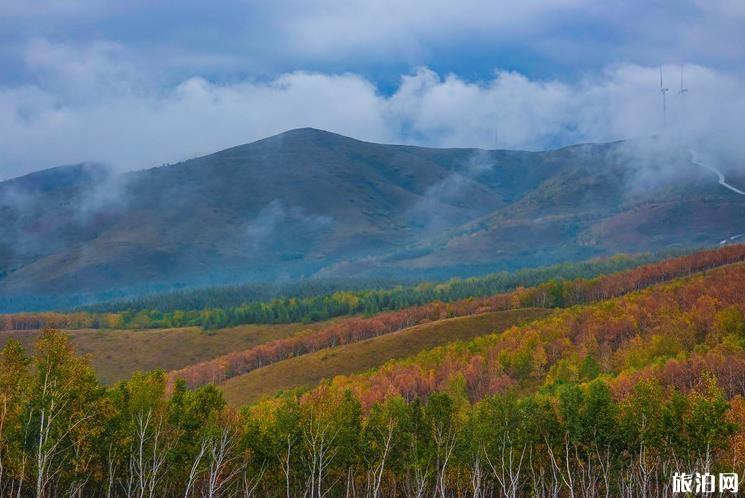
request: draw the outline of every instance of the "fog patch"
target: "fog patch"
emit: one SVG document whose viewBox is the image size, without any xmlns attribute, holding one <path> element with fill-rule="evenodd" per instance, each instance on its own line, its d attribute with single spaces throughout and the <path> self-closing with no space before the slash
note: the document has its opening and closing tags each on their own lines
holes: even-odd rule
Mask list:
<svg viewBox="0 0 745 498">
<path fill-rule="evenodd" d="M 275 251 L 286 251 L 278 256 L 285 258 L 302 257 L 308 248 L 306 245 L 330 230 L 334 224 L 333 218 L 325 215 L 310 213 L 305 208 L 294 206 L 287 206 L 285 202 L 280 199 L 274 199 L 260 210 L 256 216 L 248 222 L 245 231 L 246 248 L 248 256 L 271 256 L 276 257 Z"/>
<path fill-rule="evenodd" d="M 116 173 L 107 166 L 102 166 L 99 175 L 89 188 L 82 191 L 76 211 L 77 218 L 79 223 L 87 223 L 94 217 L 104 214 L 117 212 L 127 207 L 129 200 L 129 190 L 131 179 L 130 175 Z"/>
<path fill-rule="evenodd" d="M 429 232 L 445 229 L 466 220 L 465 212 L 473 215 L 474 211 L 472 204 L 468 198 L 470 194 L 482 191 L 482 186 L 479 180 L 480 175 L 490 172 L 497 163 L 489 151 L 481 149 L 477 149 L 465 160 L 456 165 L 454 170 L 444 178 L 430 185 L 413 207 L 409 209 L 405 216 L 410 223 Z"/>
<path fill-rule="evenodd" d="M 252 252 L 256 252 L 264 248 L 269 248 L 277 230 L 278 225 L 284 221 L 287 215 L 284 205 L 279 199 L 275 199 L 262 209 L 254 220 L 250 222 L 246 230 L 246 235 L 249 247 Z"/>
<path fill-rule="evenodd" d="M 114 174 L 107 166 L 91 163 L 56 168 L 4 182 L 0 186 L 0 269 L 13 269 L 36 257 L 47 255 L 72 243 L 78 245 L 76 262 L 88 261 L 88 240 L 95 237 L 101 227 L 112 220 L 128 206 L 129 175 Z"/>
</svg>

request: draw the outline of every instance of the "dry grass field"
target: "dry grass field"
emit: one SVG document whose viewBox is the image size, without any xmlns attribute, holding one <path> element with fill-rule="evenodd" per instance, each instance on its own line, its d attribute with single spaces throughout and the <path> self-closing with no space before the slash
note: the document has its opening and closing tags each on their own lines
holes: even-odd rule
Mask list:
<svg viewBox="0 0 745 498">
<path fill-rule="evenodd" d="M 136 371 L 144 371 L 156 369 L 172 370 L 181 368 L 190 364 L 214 358 L 236 350 L 246 349 L 268 341 L 322 328 L 331 322 L 326 321 L 310 324 L 246 325 L 211 331 L 204 331 L 198 327 L 184 328 L 141 330 L 75 330 L 67 331 L 77 352 L 89 355 L 92 364 L 102 382 L 109 384 L 127 378 Z M 40 331 L 1 331 L 0 336 L 0 348 L 11 338 L 19 340 L 27 349 L 32 348 Z"/>
</svg>

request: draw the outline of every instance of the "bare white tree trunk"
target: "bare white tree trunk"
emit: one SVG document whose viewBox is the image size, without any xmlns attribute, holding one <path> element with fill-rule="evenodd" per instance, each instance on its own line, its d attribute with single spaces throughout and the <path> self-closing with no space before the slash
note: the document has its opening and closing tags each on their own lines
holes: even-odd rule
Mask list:
<svg viewBox="0 0 745 498">
<path fill-rule="evenodd" d="M 527 445 L 523 445 L 519 458 L 516 458 L 516 454 L 512 439 L 508 432 L 504 432 L 501 439 L 499 464 L 495 464 L 486 451 L 484 453 L 487 462 L 505 497 L 511 498 L 515 498 L 520 488 L 520 477 L 524 460 L 525 454 L 527 450 Z"/>
<path fill-rule="evenodd" d="M 286 498 L 291 498 L 290 490 L 291 488 L 290 484 L 291 466 L 291 458 L 293 443 L 290 433 L 287 436 L 287 448 L 284 460 L 280 460 L 281 467 L 285 477 L 285 482 Z"/>
<path fill-rule="evenodd" d="M 89 419 L 91 415 L 85 416 L 73 421 L 67 421 L 70 425 L 58 427 L 57 422 L 61 414 L 67 405 L 68 400 L 60 397 L 60 393 L 67 392 L 67 386 L 62 386 L 58 389 L 57 383 L 49 377 L 48 371 L 44 377 L 41 396 L 43 401 L 38 413 L 39 417 L 37 444 L 34 457 L 36 464 L 36 478 L 35 489 L 37 498 L 44 498 L 47 494 L 47 490 L 51 483 L 58 475 L 62 464 L 58 457 L 73 443 L 68 443 L 69 436 L 78 426 Z M 59 428 L 59 433 L 52 433 Z"/>
<path fill-rule="evenodd" d="M 217 438 L 211 438 L 208 446 L 209 450 L 210 463 L 208 468 L 207 479 L 207 491 L 202 495 L 208 498 L 219 498 L 222 491 L 230 486 L 241 472 L 242 468 L 232 464 L 236 459 L 233 453 L 235 439 L 233 430 L 228 427 L 224 427 Z"/>
<path fill-rule="evenodd" d="M 415 438 L 412 442 L 410 454 L 413 458 L 413 477 L 410 473 L 405 482 L 408 489 L 408 494 L 406 495 L 416 498 L 423 498 L 427 492 L 430 475 L 429 469 L 422 468 L 419 458 L 419 450 L 417 442 Z"/>
<path fill-rule="evenodd" d="M 374 484 L 373 498 L 378 498 L 380 495 L 380 491 L 387 458 L 390 451 L 394 432 L 395 424 L 393 419 L 390 419 L 385 433 L 381 433 L 381 436 L 383 444 L 383 452 L 377 465 L 373 468 L 375 485 Z"/>
<path fill-rule="evenodd" d="M 326 494 L 324 490 L 324 481 L 325 473 L 328 467 L 332 462 L 336 454 L 336 449 L 332 446 L 337 434 L 330 434 L 330 425 L 319 422 L 316 417 L 311 416 L 308 426 L 303 429 L 304 436 L 306 443 L 310 450 L 311 466 L 311 474 L 306 492 L 310 491 L 311 498 L 322 498 Z"/>
<path fill-rule="evenodd" d="M 610 456 L 610 448 L 607 447 L 601 452 L 597 444 L 595 444 L 595 450 L 599 465 L 600 465 L 600 476 L 602 480 L 605 498 L 610 498 L 611 487 L 610 482 L 610 473 L 611 467 Z"/>
<path fill-rule="evenodd" d="M 207 450 L 207 442 L 205 438 L 202 438 L 199 450 L 193 461 L 185 487 L 184 498 L 188 498 L 191 496 L 195 482 L 198 476 L 199 471 L 199 467 L 205 454 Z"/>
<path fill-rule="evenodd" d="M 482 487 L 483 477 L 481 468 L 481 464 L 480 455 L 481 451 L 475 451 L 474 460 L 471 466 L 471 477 L 470 482 L 472 493 L 472 498 L 482 498 Z"/>
<path fill-rule="evenodd" d="M 248 476 L 245 472 L 243 475 L 242 480 L 243 498 L 252 498 L 255 492 L 261 481 L 264 471 L 263 465 L 262 468 L 257 476 L 250 478 Z"/>
<path fill-rule="evenodd" d="M 164 436 L 162 428 L 162 416 L 156 425 L 153 421 L 152 411 L 148 410 L 146 414 L 137 414 L 136 421 L 135 436 L 130 454 L 130 486 L 128 486 L 128 494 L 136 490 L 136 498 L 154 498 L 159 484 L 165 476 L 166 457 L 169 449 L 163 440 Z"/>
<path fill-rule="evenodd" d="M 456 432 L 452 427 L 444 428 L 440 427 L 436 427 L 434 431 L 434 438 L 437 449 L 437 460 L 436 467 L 437 471 L 436 482 L 435 497 L 439 494 L 440 498 L 446 498 L 445 477 L 448 465 L 454 449 L 456 441 Z"/>
<path fill-rule="evenodd" d="M 116 477 L 116 471 L 114 446 L 111 442 L 107 455 L 107 473 L 106 498 L 111 498 L 112 496 L 114 484 Z"/>
<path fill-rule="evenodd" d="M 571 498 L 575 498 L 574 486 L 574 482 L 569 455 L 569 441 L 568 434 L 565 434 L 564 443 L 564 460 L 563 465 L 560 465 L 556 458 L 553 449 L 546 438 L 546 446 L 548 454 L 554 470 L 554 476 L 558 476 L 568 490 L 569 495 Z"/>
<path fill-rule="evenodd" d="M 414 486 L 412 495 L 416 498 L 423 498 L 426 493 L 430 474 L 428 470 L 424 470 L 418 465 L 416 465 L 414 471 Z"/>
</svg>

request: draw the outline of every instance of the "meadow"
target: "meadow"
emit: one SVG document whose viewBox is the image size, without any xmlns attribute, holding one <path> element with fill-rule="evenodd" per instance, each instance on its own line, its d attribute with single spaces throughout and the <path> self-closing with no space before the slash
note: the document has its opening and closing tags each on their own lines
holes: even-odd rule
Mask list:
<svg viewBox="0 0 745 498">
<path fill-rule="evenodd" d="M 236 350 L 248 348 L 269 341 L 288 337 L 327 326 L 329 322 L 319 322 L 311 324 L 283 324 L 244 325 L 222 329 L 206 331 L 199 327 L 135 330 L 110 330 L 90 329 L 65 331 L 77 352 L 88 356 L 97 375 L 103 383 L 108 384 L 127 379 L 137 371 L 148 371 L 158 369 L 173 370 L 223 355 Z M 19 341 L 26 349 L 31 350 L 41 334 L 40 330 L 0 331 L 0 345 L 4 345 L 11 339 Z"/>
</svg>

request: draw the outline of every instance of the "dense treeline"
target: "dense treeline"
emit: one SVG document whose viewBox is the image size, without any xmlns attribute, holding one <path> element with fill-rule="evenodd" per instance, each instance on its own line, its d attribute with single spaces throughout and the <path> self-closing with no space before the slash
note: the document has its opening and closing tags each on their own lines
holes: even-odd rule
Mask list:
<svg viewBox="0 0 745 498">
<path fill-rule="evenodd" d="M 155 295 L 172 292 L 183 287 L 185 283 L 164 284 L 153 283 L 149 284 L 106 290 L 108 291 L 67 294 L 42 294 L 38 293 L 15 295 L 0 295 L 0 313 L 9 313 L 39 311 L 64 311 L 81 310 L 96 303 L 111 302 L 119 302 L 136 296 Z"/>
<path fill-rule="evenodd" d="M 79 308 L 81 311 L 102 312 L 116 312 L 129 311 L 136 312 L 144 310 L 166 312 L 226 308 L 236 307 L 249 302 L 268 302 L 274 299 L 296 298 L 300 299 L 324 296 L 343 291 L 360 291 L 413 285 L 417 282 L 384 278 L 318 278 L 284 282 L 255 282 L 237 285 L 215 285 L 202 288 L 183 289 L 161 293 L 111 300 Z"/>
<path fill-rule="evenodd" d="M 621 255 L 578 263 L 565 263 L 544 268 L 523 270 L 512 273 L 504 272 L 486 276 L 466 279 L 453 279 L 444 283 L 423 283 L 413 286 L 401 286 L 388 289 L 344 290 L 327 291 L 340 288 L 343 284 L 335 281 L 309 282 L 278 287 L 253 285 L 186 291 L 89 307 L 83 310 L 65 313 L 21 313 L 0 317 L 0 326 L 3 330 L 16 329 L 24 330 L 50 327 L 67 329 L 82 328 L 133 329 L 196 326 L 212 329 L 246 324 L 271 323 L 313 322 L 335 317 L 361 313 L 370 315 L 384 311 L 393 311 L 436 301 L 451 302 L 471 297 L 481 297 L 522 287 L 531 287 L 545 282 L 591 278 L 640 266 L 659 259 L 660 255 L 641 254 L 633 256 Z M 276 292 L 293 294 L 291 296 L 262 301 L 262 297 Z"/>
<path fill-rule="evenodd" d="M 301 397 L 283 397 L 237 412 L 226 406 L 220 392 L 211 385 L 191 391 L 179 383 L 169 396 L 162 372 L 138 375 L 107 390 L 98 383 L 85 359 L 74 355 L 63 334 L 47 329 L 40 338 L 34 355 L 28 358 L 18 343 L 9 342 L 0 354 L 0 496 L 48 498 L 58 497 L 305 497 L 395 496 L 418 497 L 532 497 L 669 496 L 673 472 L 717 472 L 743 468 L 745 402 L 741 397 L 727 398 L 714 377 L 707 376 L 687 391 L 664 387 L 653 379 L 638 382 L 627 395 L 615 395 L 606 378 L 589 368 L 586 380 L 555 382 L 531 394 L 510 389 L 471 400 L 458 382 L 441 391 L 410 399 L 393 393 L 367 407 L 352 391 L 322 386 Z"/>
<path fill-rule="evenodd" d="M 688 394 L 662 390 L 655 383 L 640 384 L 628 398 L 614 399 L 605 381 L 597 380 L 584 385 L 564 384 L 538 394 L 521 396 L 514 393 L 492 395 L 472 404 L 443 392 L 409 402 L 393 396 L 365 411 L 349 391 L 340 396 L 318 392 L 297 402 L 291 398 L 273 407 L 263 406 L 250 411 L 246 427 L 252 454 L 258 457 L 251 467 L 262 473 L 257 487 L 261 496 L 543 497 L 671 496 L 673 472 L 718 472 L 742 468 L 741 445 L 744 401 L 740 397 L 729 403 L 712 380 Z"/>
<path fill-rule="evenodd" d="M 520 288 L 512 292 L 445 303 L 437 301 L 424 305 L 393 312 L 380 313 L 369 318 L 352 318 L 339 321 L 311 334 L 307 334 L 271 341 L 243 351 L 238 351 L 173 372 L 172 377 L 184 379 L 191 388 L 213 382 L 222 382 L 227 379 L 284 359 L 393 332 L 429 321 L 488 312 L 527 307 L 567 307 L 579 304 L 603 300 L 684 275 L 742 260 L 745 256 L 745 246 L 732 246 L 727 248 L 680 257 L 589 280 L 551 281 L 532 288 Z"/>
</svg>

